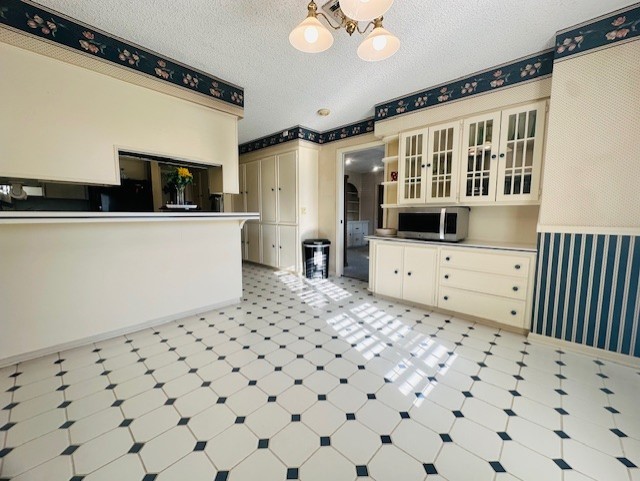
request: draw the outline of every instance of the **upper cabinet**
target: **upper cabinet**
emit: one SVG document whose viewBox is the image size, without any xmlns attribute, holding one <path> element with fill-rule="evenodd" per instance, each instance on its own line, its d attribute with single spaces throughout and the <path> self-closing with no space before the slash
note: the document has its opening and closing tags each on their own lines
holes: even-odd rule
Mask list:
<svg viewBox="0 0 640 481">
<path fill-rule="evenodd" d="M 429 129 L 429 136 L 428 155 L 426 168 L 427 174 L 427 185 L 426 202 L 446 202 L 450 203 L 456 201 L 459 160 L 460 122 L 454 122 L 433 127 Z"/>
<path fill-rule="evenodd" d="M 427 150 L 428 128 L 415 131 L 405 133 L 400 136 L 400 149 L 398 163 L 399 172 L 398 175 L 399 186 L 398 191 L 398 204 L 407 204 L 424 203 L 426 196 L 426 160 Z"/>
<path fill-rule="evenodd" d="M 500 201 L 519 200 L 538 200 L 543 152 L 544 130 L 544 122 L 546 114 L 546 102 L 542 101 L 503 111 L 502 118 L 500 141 L 500 152 L 498 166 L 498 184 L 496 200 Z"/>
<path fill-rule="evenodd" d="M 546 101 L 539 101 L 505 110 L 488 113 L 445 124 L 437 125 L 400 134 L 399 141 L 398 176 L 398 205 L 497 203 L 504 204 L 538 203 L 542 166 L 546 109 Z"/>
</svg>

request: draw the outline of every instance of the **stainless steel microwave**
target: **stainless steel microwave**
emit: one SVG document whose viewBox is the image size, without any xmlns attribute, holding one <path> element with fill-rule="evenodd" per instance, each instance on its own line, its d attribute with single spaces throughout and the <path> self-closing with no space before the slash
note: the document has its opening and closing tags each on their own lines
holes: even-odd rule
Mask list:
<svg viewBox="0 0 640 481">
<path fill-rule="evenodd" d="M 419 212 L 399 213 L 398 229 L 397 236 L 403 238 L 427 240 L 434 240 L 456 242 L 463 240 L 468 236 L 469 207 L 445 207 L 443 208 L 429 208 Z"/>
</svg>

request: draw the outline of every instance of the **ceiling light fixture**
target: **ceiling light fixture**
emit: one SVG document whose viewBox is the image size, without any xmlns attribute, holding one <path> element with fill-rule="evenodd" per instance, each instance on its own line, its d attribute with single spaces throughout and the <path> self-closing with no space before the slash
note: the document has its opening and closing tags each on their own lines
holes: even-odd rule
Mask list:
<svg viewBox="0 0 640 481">
<path fill-rule="evenodd" d="M 322 16 L 332 29 L 337 30 L 344 28 L 350 36 L 356 31 L 364 36 L 370 27 L 374 27 L 371 32 L 360 45 L 357 51 L 360 58 L 366 61 L 379 61 L 390 57 L 397 52 L 400 46 L 400 40 L 384 28 L 382 23 L 383 19 L 382 15 L 391 7 L 393 0 L 342 0 L 338 3 L 334 0 L 329 2 L 331 10 L 339 23 L 336 27 L 324 13 L 318 11 L 315 1 L 311 0 L 307 7 L 308 11 L 307 18 L 292 31 L 289 37 L 290 43 L 297 49 L 306 53 L 318 53 L 326 50 L 333 45 L 333 37 L 330 31 L 317 19 Z M 359 22 L 370 22 L 361 30 Z"/>
</svg>

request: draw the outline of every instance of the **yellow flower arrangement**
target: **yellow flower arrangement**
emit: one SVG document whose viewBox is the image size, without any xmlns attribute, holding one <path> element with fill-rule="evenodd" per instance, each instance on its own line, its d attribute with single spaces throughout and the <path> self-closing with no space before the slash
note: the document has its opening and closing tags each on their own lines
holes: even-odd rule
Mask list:
<svg viewBox="0 0 640 481">
<path fill-rule="evenodd" d="M 192 183 L 193 181 L 193 175 L 188 168 L 184 167 L 178 167 L 174 171 L 170 173 L 168 177 L 169 183 L 177 187 L 183 187 Z"/>
</svg>

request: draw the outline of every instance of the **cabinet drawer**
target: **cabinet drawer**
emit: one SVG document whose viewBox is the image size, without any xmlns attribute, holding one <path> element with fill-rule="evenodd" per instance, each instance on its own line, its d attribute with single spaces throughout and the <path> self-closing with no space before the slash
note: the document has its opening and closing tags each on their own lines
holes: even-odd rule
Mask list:
<svg viewBox="0 0 640 481">
<path fill-rule="evenodd" d="M 440 273 L 440 285 L 446 287 L 453 287 L 492 295 L 496 295 L 526 301 L 527 291 L 527 279 L 520 277 L 511 277 L 474 271 L 470 271 L 454 269 L 443 267 Z"/>
<path fill-rule="evenodd" d="M 438 306 L 444 309 L 471 315 L 516 327 L 529 329 L 529 325 L 525 326 L 525 317 L 526 303 L 523 301 L 499 297 L 486 294 L 446 287 L 441 287 L 439 293 Z"/>
<path fill-rule="evenodd" d="M 505 254 L 498 254 L 487 252 L 482 252 L 463 249 L 443 249 L 441 255 L 441 266 L 459 269 L 526 278 L 528 276 L 531 262 L 529 257 Z"/>
</svg>

